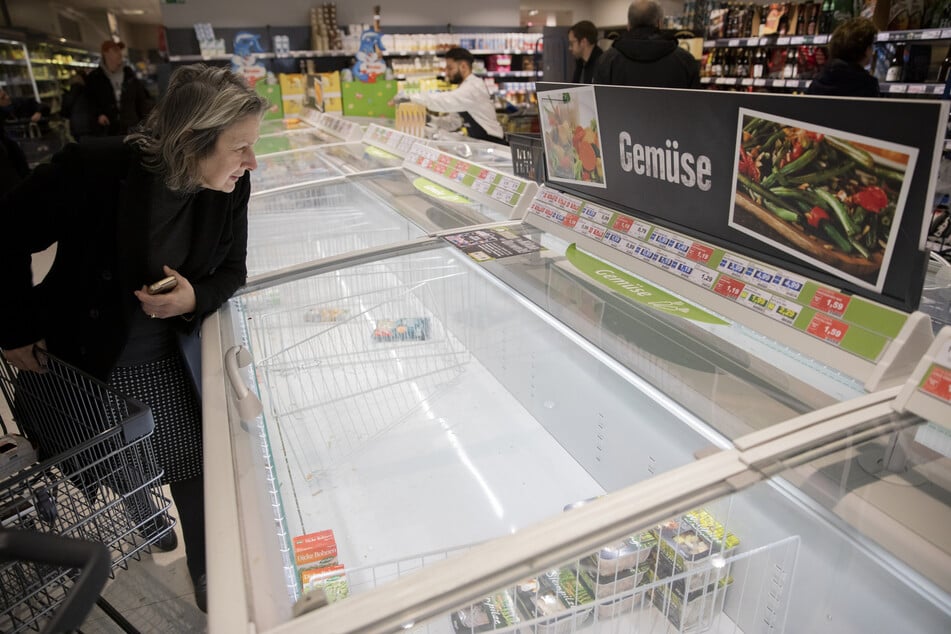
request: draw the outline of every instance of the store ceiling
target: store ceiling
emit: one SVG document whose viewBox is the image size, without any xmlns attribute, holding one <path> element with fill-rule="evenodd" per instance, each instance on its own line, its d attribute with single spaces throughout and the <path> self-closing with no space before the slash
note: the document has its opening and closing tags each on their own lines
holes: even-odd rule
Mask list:
<svg viewBox="0 0 951 634">
<path fill-rule="evenodd" d="M 87 10 L 112 10 L 117 19 L 125 22 L 147 24 L 162 24 L 162 18 L 160 4 L 160 0 L 61 0 L 58 5 L 80 11 Z"/>
</svg>

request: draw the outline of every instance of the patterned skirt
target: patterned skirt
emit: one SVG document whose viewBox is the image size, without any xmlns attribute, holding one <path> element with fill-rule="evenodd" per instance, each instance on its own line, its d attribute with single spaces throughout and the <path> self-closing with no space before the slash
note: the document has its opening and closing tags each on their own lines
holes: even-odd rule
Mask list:
<svg viewBox="0 0 951 634">
<path fill-rule="evenodd" d="M 176 353 L 157 361 L 136 365 L 115 368 L 108 380 L 109 385 L 121 393 L 140 401 L 151 408 L 155 424 L 152 442 L 158 464 L 164 469 L 163 484 L 173 483 L 199 477 L 202 473 L 202 430 L 201 407 L 186 368 L 180 354 Z"/>
</svg>

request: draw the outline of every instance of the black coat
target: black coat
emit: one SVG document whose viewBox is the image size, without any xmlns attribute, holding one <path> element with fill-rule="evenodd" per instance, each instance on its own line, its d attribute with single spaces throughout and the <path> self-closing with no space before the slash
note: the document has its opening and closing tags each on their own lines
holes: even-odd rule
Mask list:
<svg viewBox="0 0 951 634">
<path fill-rule="evenodd" d="M 52 353 L 103 380 L 112 370 L 124 346 L 133 312 L 142 308 L 132 292 L 155 280 L 146 277 L 150 204 L 147 195 L 156 176 L 144 170 L 135 151 L 116 137 L 69 145 L 0 202 L 0 277 L 4 290 L 4 308 L 0 313 L 0 348 L 9 349 L 25 346 L 45 338 Z M 242 285 L 246 278 L 247 206 L 250 193 L 250 174 L 244 174 L 231 194 L 204 189 L 195 195 L 192 243 L 185 261 L 178 270 L 195 287 L 196 307 L 192 321 L 177 317 L 169 320 L 179 333 L 183 351 L 196 342 L 198 326 Z M 45 249 L 58 242 L 56 257 L 49 274 L 39 286 L 31 286 L 31 254 Z"/>
<path fill-rule="evenodd" d="M 675 40 L 665 37 L 658 29 L 650 27 L 639 27 L 625 32 L 601 58 L 595 71 L 593 83 L 600 84 L 670 88 L 700 88 L 699 63 L 686 51 L 680 48 Z"/>
<path fill-rule="evenodd" d="M 840 59 L 833 59 L 826 64 L 820 74 L 813 81 L 806 90 L 806 94 L 830 96 L 881 97 L 879 81 L 858 64 L 850 63 Z"/>
<path fill-rule="evenodd" d="M 100 65 L 86 76 L 85 95 L 89 103 L 90 126 L 93 134 L 103 136 L 124 135 L 134 126 L 143 120 L 150 110 L 152 105 L 143 85 L 135 75 L 132 69 L 127 66 L 123 68 L 123 82 L 120 102 L 116 103 L 115 94 L 110 80 Z M 105 127 L 98 125 L 98 117 L 104 114 L 109 120 L 109 125 Z"/>
<path fill-rule="evenodd" d="M 572 83 L 581 83 L 588 84 L 592 83 L 595 71 L 603 51 L 599 46 L 595 45 L 587 61 L 577 59 L 575 68 L 572 79 Z"/>
</svg>

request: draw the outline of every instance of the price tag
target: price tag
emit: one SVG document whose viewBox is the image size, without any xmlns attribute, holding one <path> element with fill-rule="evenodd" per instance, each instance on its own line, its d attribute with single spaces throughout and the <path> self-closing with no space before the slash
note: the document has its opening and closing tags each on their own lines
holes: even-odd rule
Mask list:
<svg viewBox="0 0 951 634">
<path fill-rule="evenodd" d="M 736 47 L 740 46 L 740 40 L 738 39 L 730 39 L 728 42 L 728 47 Z"/>
<path fill-rule="evenodd" d="M 759 47 L 760 46 L 765 46 L 769 43 L 769 39 L 767 38 L 760 38 L 758 42 Z"/>
<path fill-rule="evenodd" d="M 707 289 L 713 288 L 717 278 L 717 274 L 705 268 L 695 267 L 690 276 L 691 281 Z"/>
<path fill-rule="evenodd" d="M 628 230 L 628 234 L 640 240 L 646 240 L 651 231 L 651 225 L 635 220 L 633 226 Z"/>
<path fill-rule="evenodd" d="M 716 41 L 714 40 L 707 40 L 703 42 L 703 47 L 706 48 L 715 48 L 716 46 Z"/>
<path fill-rule="evenodd" d="M 795 36 L 790 39 L 790 44 L 793 45 L 800 45 L 804 43 L 806 39 L 802 36 Z"/>
<path fill-rule="evenodd" d="M 790 38 L 788 37 L 779 37 L 776 41 L 777 46 L 784 46 L 789 44 Z"/>
<path fill-rule="evenodd" d="M 775 79 L 777 80 L 773 80 L 772 85 L 775 87 L 785 87 L 787 84 L 786 80 L 782 79 Z"/>
<path fill-rule="evenodd" d="M 717 267 L 723 272 L 740 277 L 744 275 L 748 265 L 748 261 L 738 258 L 731 254 L 725 254 Z"/>
<path fill-rule="evenodd" d="M 951 39 L 951 29 L 942 29 L 940 35 L 940 39 Z"/>
<path fill-rule="evenodd" d="M 765 312 L 772 297 L 767 293 L 763 293 L 752 287 L 746 286 L 741 292 L 739 298 L 745 305 L 759 312 Z"/>
<path fill-rule="evenodd" d="M 513 192 L 517 192 L 519 188 L 519 182 L 509 177 L 503 177 L 500 183 L 501 187 Z"/>
<path fill-rule="evenodd" d="M 580 218 L 574 228 L 575 231 L 599 241 L 603 239 L 606 230 L 603 227 L 588 221 L 582 218 Z"/>
<path fill-rule="evenodd" d="M 816 313 L 810 322 L 806 330 L 810 334 L 818 338 L 838 345 L 842 340 L 848 330 L 849 326 L 822 313 Z"/>
<path fill-rule="evenodd" d="M 717 77 L 715 83 L 719 85 L 724 85 L 729 83 L 729 78 L 721 77 Z"/>
<path fill-rule="evenodd" d="M 741 85 L 748 86 L 753 85 L 753 79 L 751 78 L 744 78 L 742 79 L 741 80 Z"/>
<path fill-rule="evenodd" d="M 578 215 L 572 214 L 565 214 L 562 223 L 565 226 L 569 228 L 574 228 L 577 223 L 578 223 L 579 219 Z"/>
<path fill-rule="evenodd" d="M 939 29 L 934 29 L 930 30 L 922 32 L 922 39 L 940 39 L 942 36 L 942 31 Z"/>
<path fill-rule="evenodd" d="M 761 267 L 752 263 L 747 269 L 743 277 L 748 281 L 762 288 L 771 288 L 777 275 L 775 271 Z"/>
<path fill-rule="evenodd" d="M 847 308 L 851 300 L 850 297 L 825 288 L 819 288 L 816 292 L 810 304 L 810 306 L 826 313 L 841 317 Z"/>
<path fill-rule="evenodd" d="M 611 228 L 617 231 L 626 234 L 630 230 L 634 223 L 633 219 L 618 213 Z"/>
<path fill-rule="evenodd" d="M 704 264 L 708 262 L 712 256 L 713 252 L 713 248 L 696 243 L 693 243 L 688 250 L 686 256 L 690 260 Z"/>
<path fill-rule="evenodd" d="M 817 44 L 824 44 L 828 43 L 829 39 L 829 35 L 819 35 L 814 37 L 814 42 Z"/>
<path fill-rule="evenodd" d="M 611 212 L 590 204 L 585 204 L 581 211 L 583 215 L 604 226 L 609 226 L 613 214 Z"/>
<path fill-rule="evenodd" d="M 939 84 L 931 86 L 931 93 L 934 94 L 938 95 L 943 94 L 945 87 L 943 84 Z"/>
<path fill-rule="evenodd" d="M 906 93 L 908 89 L 908 86 L 904 84 L 894 84 L 889 87 L 888 93 Z"/>
<path fill-rule="evenodd" d="M 773 296 L 766 306 L 766 314 L 770 317 L 789 325 L 793 324 L 801 311 L 801 307 L 798 304 Z"/>
<path fill-rule="evenodd" d="M 491 187 L 491 184 L 485 181 L 481 180 L 477 180 L 472 184 L 471 188 L 475 191 L 479 193 L 486 194 Z"/>
<path fill-rule="evenodd" d="M 767 80 L 763 78 L 755 78 L 753 82 L 754 87 L 755 86 L 762 87 L 767 85 Z"/>
<path fill-rule="evenodd" d="M 924 84 L 912 84 L 908 86 L 908 94 L 924 94 L 928 87 Z"/>
<path fill-rule="evenodd" d="M 919 389 L 946 402 L 951 402 L 951 370 L 937 365 L 932 365 Z"/>
<path fill-rule="evenodd" d="M 721 274 L 713 288 L 714 292 L 733 300 L 738 299 L 745 286 L 743 283 L 730 277 Z"/>
<path fill-rule="evenodd" d="M 658 255 L 655 251 L 646 246 L 642 245 L 635 246 L 635 255 L 646 261 L 651 263 L 657 259 Z"/>
</svg>

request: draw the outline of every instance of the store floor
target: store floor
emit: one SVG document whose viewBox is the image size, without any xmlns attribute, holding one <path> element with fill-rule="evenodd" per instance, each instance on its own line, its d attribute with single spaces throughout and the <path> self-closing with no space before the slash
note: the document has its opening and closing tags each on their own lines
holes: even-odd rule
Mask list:
<svg viewBox="0 0 951 634">
<path fill-rule="evenodd" d="M 179 538 L 179 546 L 174 552 L 143 554 L 140 560 L 128 561 L 128 569 L 115 570 L 102 595 L 115 609 L 137 629 L 144 633 L 157 632 L 204 632 L 207 628 L 206 617 L 196 606 L 191 582 L 186 568 L 185 553 L 180 529 L 176 528 Z M 86 634 L 110 634 L 123 632 L 99 607 L 94 606 L 80 630 Z M 42 280 L 48 270 L 56 249 L 51 249 L 34 257 L 34 281 Z M 12 419 L 4 401 L 0 397 L 0 416 L 9 428 Z M 174 505 L 170 511 L 173 517 L 178 517 Z M 171 500 L 167 486 L 164 495 Z"/>
</svg>

